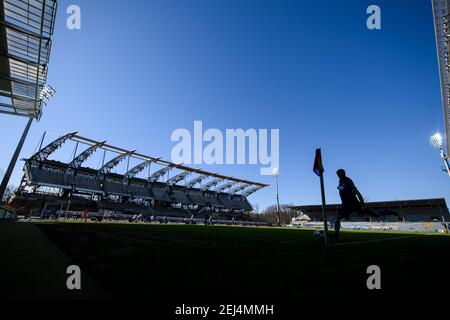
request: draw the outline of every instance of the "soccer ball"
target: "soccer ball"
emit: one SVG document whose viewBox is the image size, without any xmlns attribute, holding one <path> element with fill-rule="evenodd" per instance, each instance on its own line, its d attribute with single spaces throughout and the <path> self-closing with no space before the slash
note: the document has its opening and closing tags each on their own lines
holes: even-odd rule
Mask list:
<svg viewBox="0 0 450 320">
<path fill-rule="evenodd" d="M 323 230 L 316 230 L 313 232 L 313 236 L 314 240 L 320 240 L 320 241 L 324 240 L 324 234 Z"/>
</svg>

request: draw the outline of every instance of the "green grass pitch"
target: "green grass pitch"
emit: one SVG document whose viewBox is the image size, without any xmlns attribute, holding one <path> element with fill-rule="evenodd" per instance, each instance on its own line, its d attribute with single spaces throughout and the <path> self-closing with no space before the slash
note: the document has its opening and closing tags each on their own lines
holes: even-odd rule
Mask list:
<svg viewBox="0 0 450 320">
<path fill-rule="evenodd" d="M 443 294 L 435 288 L 446 287 L 445 280 L 450 266 L 449 251 L 450 237 L 445 235 L 402 234 L 390 232 L 342 232 L 342 245 L 325 247 L 318 241 L 313 239 L 312 231 L 296 229 L 183 225 L 163 225 L 100 223 L 57 223 L 37 225 L 38 229 L 72 262 L 80 266 L 83 274 L 93 280 L 92 293 L 87 286 L 82 293 L 88 296 L 111 298 L 193 301 L 221 300 L 225 301 L 236 300 L 263 301 L 309 299 L 395 299 L 399 297 L 430 297 Z M 381 290 L 371 291 L 366 288 L 367 267 L 374 264 L 381 268 Z M 36 264 L 40 269 L 55 272 L 55 268 L 49 268 L 54 259 L 49 259 Z"/>
</svg>

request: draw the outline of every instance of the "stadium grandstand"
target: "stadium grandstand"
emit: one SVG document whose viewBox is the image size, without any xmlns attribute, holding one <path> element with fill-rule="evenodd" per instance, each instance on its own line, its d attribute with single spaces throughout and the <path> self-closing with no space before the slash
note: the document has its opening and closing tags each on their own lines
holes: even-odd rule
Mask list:
<svg viewBox="0 0 450 320">
<path fill-rule="evenodd" d="M 359 214 L 355 214 L 351 215 L 348 221 L 357 222 L 366 222 L 370 221 L 387 222 L 422 222 L 443 221 L 441 220 L 450 221 L 450 217 L 448 208 L 445 199 L 441 198 L 439 199 L 409 200 L 376 202 L 369 202 L 365 203 L 365 208 L 371 211 L 375 215 Z M 323 221 L 322 205 L 305 205 L 303 206 L 290 206 L 290 208 L 296 211 L 300 214 L 308 216 L 311 221 Z M 335 218 L 341 206 L 337 204 L 326 205 L 327 216 L 332 220 Z"/>
<path fill-rule="evenodd" d="M 54 214 L 75 217 L 86 211 L 96 218 L 105 216 L 117 218 L 124 218 L 138 215 L 142 220 L 152 219 L 211 219 L 227 221 L 237 221 L 237 219 L 248 219 L 247 213 L 253 209 L 246 197 L 269 185 L 261 183 L 218 174 L 166 161 L 162 159 L 144 155 L 132 150 L 127 150 L 110 145 L 105 141 L 97 141 L 80 136 L 76 133 L 69 133 L 56 139 L 25 160 L 24 175 L 20 186 L 10 200 L 9 205 L 15 209 L 16 213 L 23 215 L 50 215 Z M 69 142 L 75 145 L 71 161 L 63 162 L 50 159 L 51 154 Z M 98 151 L 103 152 L 100 167 L 96 169 L 86 166 L 86 161 Z M 126 165 L 126 172 L 114 172 L 123 161 Z M 84 150 L 78 152 L 82 145 Z"/>
</svg>

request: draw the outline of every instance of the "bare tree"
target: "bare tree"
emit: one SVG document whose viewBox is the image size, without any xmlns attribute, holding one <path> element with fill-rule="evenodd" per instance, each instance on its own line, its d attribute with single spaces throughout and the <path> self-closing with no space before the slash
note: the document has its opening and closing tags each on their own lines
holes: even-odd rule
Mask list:
<svg viewBox="0 0 450 320">
<path fill-rule="evenodd" d="M 277 222 L 277 205 L 273 205 L 268 207 L 258 214 L 254 212 L 249 215 L 253 220 L 258 221 L 269 222 L 275 225 Z M 296 212 L 289 207 L 293 204 L 284 204 L 280 206 L 280 217 L 282 225 L 289 224 L 294 216 L 295 217 Z"/>
<path fill-rule="evenodd" d="M 8 185 L 6 189 L 5 193 L 2 200 L 6 203 L 7 203 L 14 193 L 17 188 L 16 186 L 12 185 Z"/>
</svg>

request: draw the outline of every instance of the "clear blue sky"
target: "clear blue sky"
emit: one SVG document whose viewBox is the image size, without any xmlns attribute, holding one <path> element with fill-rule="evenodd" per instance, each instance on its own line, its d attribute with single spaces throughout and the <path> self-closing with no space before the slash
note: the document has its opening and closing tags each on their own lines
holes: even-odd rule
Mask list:
<svg viewBox="0 0 450 320">
<path fill-rule="evenodd" d="M 431 2 L 427 0 L 366 1 L 184 0 L 153 0 L 125 2 L 80 0 L 76 1 L 60 1 L 48 80 L 58 91 L 39 122 L 33 124 L 21 157 L 28 157 L 34 150 L 43 132 L 48 131 L 48 137 L 73 131 L 99 140 L 106 139 L 112 144 L 168 159 L 174 143 L 170 141 L 171 132 L 178 127 L 192 129 L 194 120 L 202 120 L 205 128 L 280 128 L 280 198 L 282 203 L 313 204 L 320 202 L 319 181 L 312 171 L 315 147 L 323 147 L 327 198 L 329 203 L 338 201 L 336 169 L 345 168 L 365 197 L 370 201 L 446 197 L 450 200 L 450 179 L 440 170 L 441 162 L 436 151 L 428 145 L 428 137 L 443 128 Z M 253 195 L 248 200 L 262 208 L 275 203 L 273 177 L 259 175 L 259 165 L 221 165 L 202 168 L 235 176 L 267 182 L 273 185 Z M 0 114 L 0 167 L 5 169 L 27 120 Z M 371 4 L 380 5 L 382 12 L 382 31 L 371 31 L 366 28 L 366 7 Z M 82 29 L 71 31 L 66 28 L 66 7 L 78 3 L 82 12 Z M 18 185 L 21 174 L 22 162 L 16 168 L 12 183 Z"/>
</svg>

